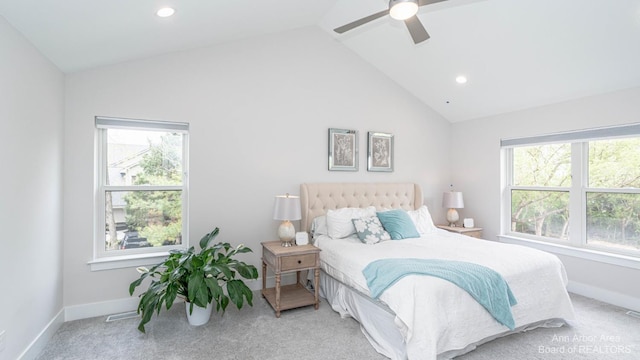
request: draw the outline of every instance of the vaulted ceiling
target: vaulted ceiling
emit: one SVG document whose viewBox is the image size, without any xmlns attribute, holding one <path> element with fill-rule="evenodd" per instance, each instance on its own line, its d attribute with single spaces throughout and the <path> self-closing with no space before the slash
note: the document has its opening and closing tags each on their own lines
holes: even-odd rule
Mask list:
<svg viewBox="0 0 640 360">
<path fill-rule="evenodd" d="M 290 30 L 306 26 L 318 26 L 396 82 L 451 122 L 468 120 L 628 88 L 640 86 L 640 0 L 451 0 L 421 7 L 418 16 L 432 38 L 415 46 L 403 23 L 385 16 L 339 36 L 331 29 L 387 8 L 389 2 L 382 0 L 242 0 L 224 1 L 202 0 L 0 0 L 0 14 L 64 72 L 73 72 L 105 65 Z M 173 6 L 177 12 L 172 18 L 158 18 L 154 12 L 162 6 Z M 463 74 L 469 81 L 459 85 L 454 79 Z"/>
</svg>

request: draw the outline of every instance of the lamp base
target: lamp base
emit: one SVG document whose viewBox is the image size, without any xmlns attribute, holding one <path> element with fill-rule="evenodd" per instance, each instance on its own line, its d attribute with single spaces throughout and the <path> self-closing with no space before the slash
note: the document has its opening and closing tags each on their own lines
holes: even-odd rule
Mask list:
<svg viewBox="0 0 640 360">
<path fill-rule="evenodd" d="M 457 226 L 456 223 L 459 219 L 459 215 L 455 208 L 451 208 L 447 211 L 446 218 L 449 223 L 450 228 L 451 227 L 455 227 Z"/>
<path fill-rule="evenodd" d="M 281 240 L 281 246 L 284 247 L 292 247 L 294 245 L 292 240 L 286 241 Z"/>
<path fill-rule="evenodd" d="M 281 246 L 285 247 L 289 247 L 293 246 L 293 240 L 295 237 L 295 229 L 293 225 L 289 220 L 284 220 L 280 225 L 278 229 L 278 235 L 281 241 Z"/>
</svg>

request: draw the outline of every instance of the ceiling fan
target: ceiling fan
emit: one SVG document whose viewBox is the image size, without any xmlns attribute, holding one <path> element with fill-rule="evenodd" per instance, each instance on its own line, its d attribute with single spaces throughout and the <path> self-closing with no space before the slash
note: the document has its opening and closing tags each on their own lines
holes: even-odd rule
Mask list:
<svg viewBox="0 0 640 360">
<path fill-rule="evenodd" d="M 340 34 L 384 16 L 389 15 L 394 19 L 404 21 L 411 36 L 415 44 L 417 44 L 429 39 L 429 35 L 416 15 L 419 7 L 447 0 L 389 0 L 389 9 L 378 12 L 334 29 L 334 31 Z"/>
</svg>

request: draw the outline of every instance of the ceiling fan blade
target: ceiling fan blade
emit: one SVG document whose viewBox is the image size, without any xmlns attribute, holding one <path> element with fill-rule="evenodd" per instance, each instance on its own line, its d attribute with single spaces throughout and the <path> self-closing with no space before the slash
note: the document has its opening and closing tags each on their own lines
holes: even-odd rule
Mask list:
<svg viewBox="0 0 640 360">
<path fill-rule="evenodd" d="M 447 1 L 445 0 L 419 0 L 418 3 L 419 6 L 423 6 L 427 5 L 444 1 Z"/>
<path fill-rule="evenodd" d="M 415 15 L 410 18 L 404 21 L 410 34 L 413 39 L 414 43 L 417 44 L 426 40 L 430 38 L 430 37 L 426 30 L 418 18 Z"/>
<path fill-rule="evenodd" d="M 350 30 L 386 15 L 390 12 L 388 9 L 376 13 L 368 16 L 352 22 L 339 27 L 334 29 L 334 31 L 340 34 Z"/>
</svg>

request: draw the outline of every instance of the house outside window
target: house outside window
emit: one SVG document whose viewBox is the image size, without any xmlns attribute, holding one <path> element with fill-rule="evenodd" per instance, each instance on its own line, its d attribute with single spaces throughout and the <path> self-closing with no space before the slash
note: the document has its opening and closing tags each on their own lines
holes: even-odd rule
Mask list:
<svg viewBox="0 0 640 360">
<path fill-rule="evenodd" d="M 94 260 L 124 257 L 129 259 L 141 255 L 165 253 L 174 248 L 184 248 L 187 237 L 188 181 L 188 133 L 189 127 L 187 123 L 151 121 L 101 117 L 96 117 L 96 192 Z"/>
<path fill-rule="evenodd" d="M 524 138 L 501 140 L 503 160 L 502 235 L 574 248 L 640 258 L 640 123 L 618 127 L 602 128 Z"/>
</svg>

